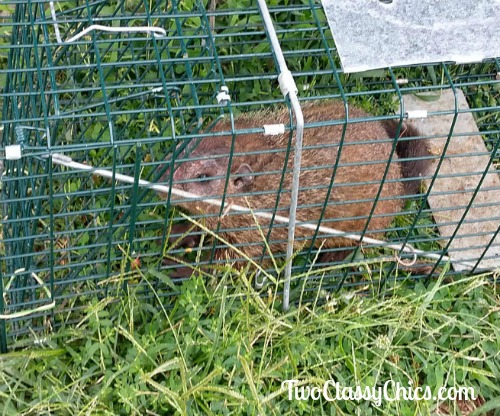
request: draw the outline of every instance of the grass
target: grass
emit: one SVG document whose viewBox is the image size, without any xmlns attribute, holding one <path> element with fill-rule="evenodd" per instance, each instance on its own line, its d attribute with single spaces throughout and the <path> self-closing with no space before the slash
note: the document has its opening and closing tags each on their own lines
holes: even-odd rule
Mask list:
<svg viewBox="0 0 500 416">
<path fill-rule="evenodd" d="M 253 288 L 250 275 L 244 273 L 234 278 L 227 272 L 220 280 L 193 278 L 184 282 L 176 299 L 166 304 L 156 292 L 157 305 L 143 301 L 137 289 L 111 291 L 108 298 L 91 301 L 78 324 L 61 328 L 37 343 L 0 356 L 0 414 L 260 414 L 421 415 L 436 414 L 437 409 L 449 415 L 471 414 L 462 410 L 484 404 L 486 411 L 473 414 L 495 414 L 492 409 L 500 408 L 500 388 L 497 381 L 500 376 L 500 295 L 491 275 L 483 275 L 447 282 L 441 278 L 426 287 L 421 281 L 413 288 L 404 283 L 381 295 L 343 290 L 336 294 L 319 293 L 315 301 L 296 305 L 285 314 L 277 307 L 280 299 L 271 286 L 268 293 L 257 293 Z M 282 382 L 287 379 L 299 380 L 299 385 L 320 386 L 327 380 L 334 380 L 345 386 L 381 386 L 388 380 L 414 386 L 429 386 L 434 394 L 439 387 L 472 387 L 480 398 L 475 402 L 400 401 L 384 402 L 378 407 L 370 401 L 290 401 Z M 158 274 L 125 275 L 114 284 L 122 288 L 123 279 L 141 280 L 153 290 Z"/>
<path fill-rule="evenodd" d="M 500 297 L 494 276 L 459 277 L 454 281 L 439 280 L 425 286 L 424 282 L 391 282 L 375 294 L 364 286 L 335 293 L 307 286 L 307 296 L 300 296 L 307 285 L 295 281 L 298 301 L 288 313 L 281 312 L 281 296 L 273 283 L 261 292 L 254 291 L 252 273 L 239 274 L 228 267 L 219 281 L 195 277 L 172 289 L 179 294 L 169 300 L 157 287 L 170 279 L 151 269 L 146 257 L 143 261 L 146 271 L 135 270 L 109 282 L 109 296 L 100 300 L 96 295 L 82 294 L 80 283 L 68 282 L 67 289 L 86 309 L 71 315 L 78 321 L 69 323 L 60 311 L 55 322 L 63 323 L 56 331 L 46 330 L 45 339 L 37 332 L 30 340 L 11 345 L 11 352 L 0 356 L 0 414 L 234 414 L 426 415 L 431 414 L 469 415 L 479 406 L 484 406 L 474 414 L 493 414 L 500 406 L 499 368 L 500 334 Z M 384 401 L 380 407 L 368 401 L 289 401 L 283 380 L 296 378 L 301 386 L 322 386 L 326 380 L 337 380 L 344 386 L 382 386 L 387 380 L 431 388 L 434 394 L 440 386 L 473 387 L 480 398 L 476 401 Z M 339 75 L 356 105 L 376 114 L 389 114 L 395 105 L 392 92 L 377 92 L 391 87 L 386 70 L 362 75 Z M 453 80 L 464 82 L 472 108 L 498 107 L 499 93 L 498 84 L 466 85 L 496 69 L 492 65 L 451 66 Z M 292 70 L 306 74 L 298 77 L 298 86 L 309 88 L 301 94 L 322 95 L 337 91 L 329 73 L 312 77 L 307 73 L 330 67 L 325 58 L 299 56 L 288 60 Z M 293 31 L 290 18 L 312 22 L 311 12 L 305 11 L 291 15 L 287 11 L 275 17 L 290 32 L 282 38 L 287 50 L 321 48 L 321 41 Z M 396 75 L 410 79 L 409 87 L 432 87 L 446 83 L 441 65 L 396 70 Z M 240 102 L 258 101 L 263 97 L 280 97 L 280 93 L 268 79 L 258 79 L 246 90 L 241 82 L 233 82 Z M 140 137 L 152 133 L 146 119 L 124 115 L 116 122 L 125 137 Z M 498 137 L 498 111 L 477 112 L 479 123 L 489 149 Z M 245 60 L 228 63 L 225 72 L 254 74 L 262 72 L 263 60 Z M 222 54 L 235 55 L 255 52 L 255 38 L 252 42 L 230 42 L 219 47 Z M 108 204 L 107 195 L 84 205 L 80 196 L 73 199 L 70 206 L 54 207 L 78 212 Z M 82 133 L 82 140 L 107 140 L 105 127 L 97 122 Z M 229 14 L 226 31 L 261 21 L 257 16 L 241 18 Z M 80 178 L 63 183 L 70 195 L 93 186 Z M 84 231 L 72 248 L 87 259 L 88 232 Z M 9 22 L 1 20 L 0 46 L 10 44 Z M 122 163 L 133 163 L 137 154 L 125 147 L 118 149 Z M 104 150 L 90 150 L 89 158 L 96 165 L 110 155 Z M 147 223 L 154 214 L 163 222 L 164 214 L 156 208 L 136 218 Z M 432 220 L 422 218 L 424 236 L 434 236 Z M 5 46 L 0 52 L 0 67 L 5 70 L 7 53 Z M 150 151 L 156 157 L 165 153 L 157 142 Z M 79 223 L 59 224 L 63 230 L 78 228 Z M 128 111 L 144 104 L 130 100 Z M 0 14 L 12 11 L 10 5 L 0 6 Z M 77 217 L 88 228 L 87 214 Z M 242 7 L 240 2 L 228 2 L 227 7 Z M 0 88 L 4 88 L 5 74 L 0 74 Z M 110 218 L 95 215 L 105 225 Z M 153 261 L 159 249 L 152 243 Z M 398 218 L 396 227 L 408 225 Z M 262 41 L 263 52 L 268 52 L 268 45 Z M 146 299 L 144 287 L 153 295 Z M 157 230 L 146 230 L 148 238 Z M 200 97 L 208 92 L 199 87 Z M 185 1 L 187 11 L 193 4 Z"/>
</svg>

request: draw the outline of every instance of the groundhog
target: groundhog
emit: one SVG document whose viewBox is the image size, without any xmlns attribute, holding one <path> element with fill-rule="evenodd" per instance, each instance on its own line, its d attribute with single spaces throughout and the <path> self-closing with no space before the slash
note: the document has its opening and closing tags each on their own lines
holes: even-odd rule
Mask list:
<svg viewBox="0 0 500 416">
<path fill-rule="evenodd" d="M 348 110 L 350 123 L 345 127 L 344 141 L 340 143 L 343 134 L 345 114 L 345 104 L 335 101 L 306 104 L 302 106 L 305 122 L 297 215 L 297 221 L 316 224 L 322 216 L 321 225 L 357 234 L 364 230 L 388 163 L 397 129 L 397 122 L 358 122 L 370 116 L 364 111 L 349 105 Z M 293 159 L 293 143 L 287 159 L 287 149 L 292 135 L 288 132 L 274 136 L 252 133 L 231 135 L 231 123 L 227 119 L 218 122 L 211 132 L 228 132 L 224 135 L 204 137 L 191 152 L 181 154 L 174 168 L 173 183 L 169 182 L 171 173 L 168 169 L 161 178 L 161 182 L 206 198 L 221 198 L 225 192 L 227 202 L 288 216 L 291 194 Z M 427 160 L 400 163 L 398 158 L 429 156 L 426 140 L 399 140 L 381 192 L 368 226 L 368 235 L 379 239 L 405 204 L 402 196 L 419 190 L 419 179 L 403 182 L 401 178 L 416 178 L 425 174 Z M 263 254 L 263 238 L 252 215 L 233 212 L 220 216 L 220 208 L 200 201 L 183 202 L 179 204 L 193 214 L 203 214 L 206 226 L 214 231 L 220 223 L 220 235 L 248 256 L 257 258 Z M 284 108 L 280 110 L 242 114 L 234 119 L 234 129 L 238 131 L 259 128 L 266 124 L 290 124 L 291 110 Z M 275 222 L 269 235 L 269 221 L 258 218 L 259 225 L 273 253 L 286 252 L 288 227 Z M 338 237 L 316 238 L 315 245 L 324 249 L 355 246 L 355 241 Z M 313 239 L 314 231 L 298 227 L 295 231 L 295 248 L 300 248 Z M 221 248 L 216 251 L 216 259 L 233 259 L 241 257 L 232 250 Z M 331 252 L 324 255 L 320 261 L 339 261 L 345 252 Z M 404 125 L 400 136 L 419 135 Z M 331 192 L 328 191 L 336 163 L 337 167 Z M 227 184 L 226 179 L 232 145 L 233 151 Z M 185 244 L 192 246 L 195 237 L 188 237 Z M 176 232 L 182 232 L 182 226 L 176 225 Z M 171 195 L 171 200 L 174 205 L 177 197 Z M 282 172 L 286 163 L 286 173 L 282 179 Z M 326 198 L 328 204 L 322 214 Z"/>
</svg>

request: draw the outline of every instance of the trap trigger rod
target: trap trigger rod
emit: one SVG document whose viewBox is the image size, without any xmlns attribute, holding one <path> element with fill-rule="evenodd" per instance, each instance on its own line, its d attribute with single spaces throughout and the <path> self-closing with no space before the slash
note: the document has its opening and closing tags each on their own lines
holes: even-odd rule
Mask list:
<svg viewBox="0 0 500 416">
<path fill-rule="evenodd" d="M 317 227 L 317 224 L 304 223 L 300 223 L 295 226 L 302 228 L 320 232 L 324 237 L 338 236 L 365 244 L 376 246 L 385 247 L 398 252 L 402 251 L 413 256 L 428 258 L 429 259 L 463 265 L 469 268 L 484 271 L 491 271 L 498 272 L 497 267 L 482 267 L 473 262 L 461 260 L 455 258 L 417 249 L 408 244 L 395 244 L 365 236 L 363 236 L 353 233 L 346 233 L 343 231 L 324 226 Z M 90 172 L 90 174 L 130 184 L 134 184 L 136 179 L 132 176 L 126 175 L 74 161 L 71 157 L 58 153 L 42 156 L 43 158 L 51 157 L 54 164 L 68 167 L 73 169 Z M 268 212 L 255 211 L 250 208 L 234 204 L 223 204 L 220 199 L 203 199 L 204 203 L 220 207 L 224 206 L 224 210 L 239 212 L 245 214 L 252 214 L 257 218 L 262 218 L 268 220 L 273 220 L 279 223 L 290 224 L 290 218 L 279 215 L 274 215 Z M 169 192 L 182 198 L 200 200 L 198 195 L 167 186 L 139 179 L 138 185 L 161 193 L 168 194 Z M 22 158 L 22 153 L 20 145 L 11 145 L 5 147 L 5 160 L 16 160 Z"/>
<path fill-rule="evenodd" d="M 292 266 L 293 246 L 295 236 L 296 218 L 296 212 L 298 203 L 299 183 L 299 179 L 301 167 L 302 144 L 304 123 L 303 113 L 298 100 L 298 90 L 291 72 L 288 68 L 274 27 L 273 21 L 271 17 L 265 0 L 258 0 L 258 4 L 273 51 L 278 64 L 280 73 L 278 77 L 279 86 L 284 97 L 289 99 L 295 117 L 296 125 L 294 156 L 291 197 L 288 225 L 288 232 L 285 275 L 283 298 L 283 308 L 285 311 L 289 309 L 290 287 Z"/>
<path fill-rule="evenodd" d="M 317 224 L 304 223 L 300 223 L 295 226 L 315 231 L 318 227 L 318 231 L 324 235 L 331 236 L 338 236 L 366 244 L 377 246 L 385 247 L 398 252 L 401 251 L 415 256 L 459 264 L 472 268 L 476 266 L 476 263 L 456 259 L 438 254 L 417 249 L 410 245 L 395 244 L 365 236 L 363 236 L 353 233 L 346 233 L 343 231 L 324 226 L 317 227 Z M 65 166 L 74 169 L 86 171 L 91 174 L 126 183 L 133 184 L 136 182 L 134 177 L 110 171 L 110 170 L 99 168 L 73 161 L 71 157 L 61 154 L 55 153 L 51 155 L 53 164 Z M 250 208 L 234 204 L 224 204 L 224 210 L 239 212 L 245 214 L 252 214 L 256 217 L 268 220 L 274 219 L 278 223 L 289 224 L 291 220 L 287 217 L 273 214 L 268 212 L 254 211 Z M 164 185 L 153 183 L 139 178 L 138 185 L 165 194 L 171 193 L 182 198 L 193 199 L 199 199 L 198 195 Z M 219 207 L 223 206 L 222 201 L 218 199 L 203 199 L 204 203 Z M 476 270 L 486 271 L 496 271 L 495 267 L 476 267 Z"/>
</svg>

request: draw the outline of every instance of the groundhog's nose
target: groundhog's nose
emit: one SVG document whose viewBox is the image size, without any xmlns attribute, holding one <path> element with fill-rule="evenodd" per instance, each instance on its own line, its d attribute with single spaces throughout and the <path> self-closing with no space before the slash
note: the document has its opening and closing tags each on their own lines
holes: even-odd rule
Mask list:
<svg viewBox="0 0 500 416">
<path fill-rule="evenodd" d="M 178 165 L 174 171 L 173 178 L 173 182 L 178 182 L 181 178 L 180 169 Z"/>
<path fill-rule="evenodd" d="M 163 173 L 161 173 L 160 182 L 164 183 L 169 181 L 170 179 L 170 167 L 167 167 Z M 161 170 L 162 170 L 165 168 L 165 164 L 161 164 L 158 169 Z"/>
<path fill-rule="evenodd" d="M 174 186 L 182 189 L 184 184 L 181 182 L 186 179 L 185 178 L 186 175 L 185 170 L 182 165 L 175 165 L 172 183 L 173 187 Z"/>
<path fill-rule="evenodd" d="M 172 183 L 171 182 L 171 176 L 172 168 L 170 164 L 162 175 L 160 179 L 161 182 L 169 187 Z M 172 177 L 172 182 L 176 182 L 180 179 L 179 178 L 178 170 L 174 170 L 173 179 Z"/>
</svg>

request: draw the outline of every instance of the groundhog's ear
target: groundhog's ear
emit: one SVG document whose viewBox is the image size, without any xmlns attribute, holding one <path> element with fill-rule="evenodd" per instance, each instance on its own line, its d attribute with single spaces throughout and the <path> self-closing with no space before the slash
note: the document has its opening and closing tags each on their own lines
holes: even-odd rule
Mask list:
<svg viewBox="0 0 500 416">
<path fill-rule="evenodd" d="M 247 163 L 242 163 L 238 168 L 233 179 L 233 184 L 236 189 L 243 190 L 249 188 L 252 184 L 254 180 L 253 170 Z"/>
</svg>

